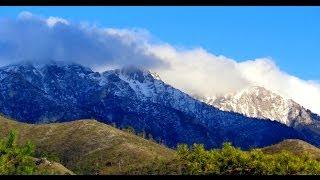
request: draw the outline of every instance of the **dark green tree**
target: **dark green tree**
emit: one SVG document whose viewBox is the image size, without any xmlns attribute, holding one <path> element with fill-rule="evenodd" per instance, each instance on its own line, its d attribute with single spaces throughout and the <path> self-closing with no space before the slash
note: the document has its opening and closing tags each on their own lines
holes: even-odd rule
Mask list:
<svg viewBox="0 0 320 180">
<path fill-rule="evenodd" d="M 18 146 L 16 140 L 17 142 L 17 133 L 13 131 L 10 131 L 9 135 L 7 138 L 0 140 L 0 174 L 11 175 L 27 175 L 34 174 L 36 169 L 36 166 L 32 156 L 34 153 L 34 145 L 30 142 L 29 141 L 23 146 Z"/>
</svg>

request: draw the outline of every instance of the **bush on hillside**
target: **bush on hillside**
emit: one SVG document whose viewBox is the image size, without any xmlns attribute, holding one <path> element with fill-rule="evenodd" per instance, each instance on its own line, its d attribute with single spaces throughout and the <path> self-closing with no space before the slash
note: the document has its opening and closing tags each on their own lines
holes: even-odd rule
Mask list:
<svg viewBox="0 0 320 180">
<path fill-rule="evenodd" d="M 320 174 L 320 162 L 312 158 L 307 154 L 300 156 L 295 155 L 289 152 L 284 151 L 280 153 L 270 155 L 264 153 L 258 149 L 253 149 L 249 151 L 242 151 L 241 149 L 233 147 L 230 143 L 225 143 L 221 149 L 205 150 L 204 145 L 195 144 L 190 148 L 186 145 L 179 145 L 177 153 L 183 167 L 183 174 L 206 175 L 283 175 Z"/>
</svg>

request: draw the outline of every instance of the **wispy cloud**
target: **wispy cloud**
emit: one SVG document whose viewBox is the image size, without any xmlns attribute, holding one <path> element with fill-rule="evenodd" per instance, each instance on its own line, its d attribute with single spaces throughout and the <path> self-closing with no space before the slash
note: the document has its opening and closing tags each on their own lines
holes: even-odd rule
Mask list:
<svg viewBox="0 0 320 180">
<path fill-rule="evenodd" d="M 256 85 L 264 87 L 281 95 L 294 100 L 309 109 L 320 114 L 320 84 L 315 81 L 306 81 L 282 71 L 274 62 L 271 58 L 260 58 L 239 62 L 221 55 L 217 56 L 201 48 L 187 49 L 181 49 L 166 43 L 155 43 L 150 40 L 154 37 L 146 30 L 138 29 L 126 29 L 104 28 L 88 25 L 74 23 L 60 17 L 55 17 L 43 18 L 28 12 L 24 12 L 19 15 L 17 19 L 5 20 L 0 20 L 0 60 L 1 64 L 6 64 L 22 60 L 41 59 L 51 59 L 77 62 L 91 67 L 97 70 L 102 71 L 106 69 L 132 64 L 156 71 L 164 81 L 190 94 L 195 94 L 205 96 L 216 96 L 221 95 L 239 90 L 249 86 Z"/>
</svg>

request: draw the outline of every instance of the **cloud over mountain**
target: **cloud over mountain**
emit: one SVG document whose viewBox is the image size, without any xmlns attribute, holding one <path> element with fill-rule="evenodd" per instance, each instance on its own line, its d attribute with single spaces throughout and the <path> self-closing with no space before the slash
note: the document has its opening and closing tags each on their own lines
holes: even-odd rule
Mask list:
<svg viewBox="0 0 320 180">
<path fill-rule="evenodd" d="M 202 48 L 186 49 L 178 48 L 166 43 L 152 42 L 152 35 L 145 30 L 139 29 L 125 29 L 105 28 L 79 23 L 74 23 L 60 17 L 52 17 L 46 18 L 34 15 L 28 12 L 22 12 L 17 19 L 0 19 L 0 64 L 2 65 L 23 60 L 43 60 L 50 59 L 77 62 L 95 69 L 101 71 L 115 67 L 132 64 L 155 71 L 159 74 L 164 81 L 190 94 L 194 94 L 212 97 L 239 90 L 252 85 L 256 85 L 264 87 L 281 95 L 292 99 L 307 108 L 315 112 L 320 114 L 320 84 L 313 81 L 306 81 L 282 71 L 271 58 L 259 58 L 241 62 L 219 55 L 214 55 Z"/>
<path fill-rule="evenodd" d="M 152 65 L 159 65 L 160 61 L 151 55 L 146 55 L 138 39 L 125 39 L 120 33 L 116 33 L 110 29 L 100 28 L 78 23 L 73 23 L 59 17 L 53 17 L 45 18 L 31 14 L 30 12 L 21 12 L 17 19 L 0 19 L 0 60 L 1 64 L 5 64 L 23 60 L 38 60 L 38 61 L 50 59 L 77 62 L 86 65 L 95 66 L 119 64 L 134 64 L 138 66 L 142 65 L 148 67 Z M 139 30 L 134 30 L 131 34 L 140 34 Z"/>
</svg>

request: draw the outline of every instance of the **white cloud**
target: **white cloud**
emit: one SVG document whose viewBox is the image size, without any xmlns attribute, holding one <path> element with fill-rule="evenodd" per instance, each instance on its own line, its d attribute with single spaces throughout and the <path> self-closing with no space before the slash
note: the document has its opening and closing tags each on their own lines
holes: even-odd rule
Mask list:
<svg viewBox="0 0 320 180">
<path fill-rule="evenodd" d="M 46 22 L 49 27 L 53 27 L 55 24 L 60 23 L 67 25 L 69 25 L 69 22 L 66 20 L 62 18 L 56 17 L 54 17 L 50 16 L 47 20 L 46 18 Z"/>
<path fill-rule="evenodd" d="M 127 65 L 133 64 L 146 67 L 157 64 L 162 62 L 151 55 L 146 55 L 142 45 L 143 43 L 142 38 L 133 38 L 135 34 L 139 37 L 142 31 L 133 32 L 128 30 L 127 32 L 115 33 L 107 29 L 81 24 L 74 24 L 60 17 L 53 17 L 45 18 L 26 12 L 21 12 L 17 19 L 9 19 L 0 20 L 0 60 L 2 65 L 23 60 L 35 60 L 39 61 L 51 59 L 77 62 L 87 66 L 96 67 L 106 66 Z"/>
<path fill-rule="evenodd" d="M 238 69 L 246 79 L 252 84 L 264 87 L 281 95 L 292 99 L 307 108 L 319 114 L 320 114 L 320 84 L 316 82 L 312 81 L 306 81 L 298 78 L 294 76 L 288 74 L 282 71 L 269 59 L 258 59 L 254 61 L 247 61 L 239 64 Z"/>
<path fill-rule="evenodd" d="M 162 79 L 180 89 L 190 94 L 193 94 L 205 96 L 213 96 L 220 95 L 246 87 L 247 83 L 246 79 L 242 78 L 240 72 L 236 68 L 237 63 L 233 60 L 222 56 L 216 56 L 207 52 L 201 48 L 189 50 L 178 50 L 169 45 L 149 45 L 149 51 L 153 53 L 163 61 L 169 65 L 169 67 L 161 68 L 161 67 L 153 69 L 158 72 Z"/>
<path fill-rule="evenodd" d="M 271 58 L 261 58 L 240 62 L 225 57 L 212 54 L 201 48 L 185 49 L 178 48 L 166 43 L 152 42 L 154 37 L 146 30 L 136 28 L 132 29 L 101 28 L 85 24 L 74 24 L 60 17 L 54 17 L 44 18 L 36 16 L 29 12 L 21 12 L 17 20 L 10 20 L 0 21 L 0 63 L 2 65 L 21 60 L 29 59 L 51 59 L 69 61 L 74 61 L 101 71 L 108 69 L 132 64 L 156 71 L 164 81 L 190 94 L 195 94 L 205 96 L 216 96 L 239 90 L 252 85 L 259 85 L 292 99 L 309 109 L 320 114 L 320 84 L 316 81 L 306 81 L 286 73 L 279 69 Z"/>
<path fill-rule="evenodd" d="M 135 28 L 129 29 L 122 29 L 110 28 L 106 28 L 104 29 L 107 34 L 117 36 L 122 39 L 123 42 L 128 44 L 135 43 L 139 42 L 139 43 L 143 44 L 147 43 L 147 40 L 152 38 L 149 32 L 144 29 Z"/>
<path fill-rule="evenodd" d="M 214 97 L 232 92 L 238 91 L 249 86 L 261 86 L 266 88 L 283 96 L 283 97 L 292 99 L 300 104 L 316 113 L 320 114 L 320 84 L 315 81 L 306 81 L 285 73 L 279 69 L 271 58 L 260 58 L 253 60 L 249 60 L 242 62 L 236 62 L 235 60 L 229 59 L 223 56 L 216 56 L 207 52 L 203 49 L 179 50 L 167 44 L 165 45 L 149 45 L 149 51 L 153 53 L 165 62 L 170 64 L 169 68 L 161 68 L 155 69 L 161 77 L 162 79 L 178 88 L 179 88 L 190 94 L 198 94 L 204 96 Z"/>
<path fill-rule="evenodd" d="M 19 13 L 18 18 L 21 19 L 28 19 L 33 17 L 33 14 L 31 12 L 25 11 L 21 11 L 23 12 Z"/>
</svg>

